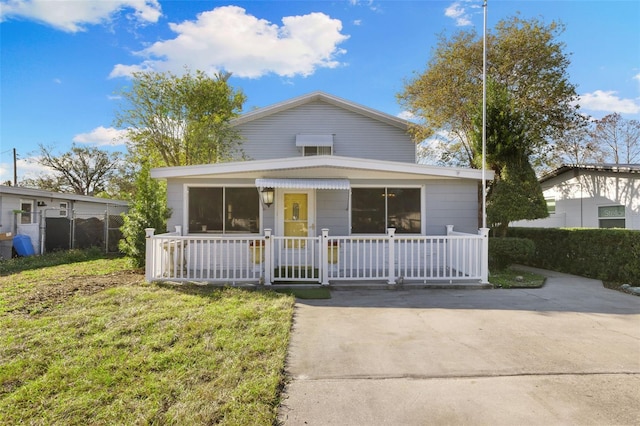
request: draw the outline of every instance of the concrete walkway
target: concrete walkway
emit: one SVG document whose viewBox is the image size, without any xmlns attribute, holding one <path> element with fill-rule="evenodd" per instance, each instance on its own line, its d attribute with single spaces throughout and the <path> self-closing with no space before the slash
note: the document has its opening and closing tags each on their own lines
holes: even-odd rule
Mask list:
<svg viewBox="0 0 640 426">
<path fill-rule="evenodd" d="M 332 300 L 297 301 L 287 371 L 290 378 L 279 412 L 279 420 L 286 425 L 421 425 L 429 424 L 544 425 L 564 424 L 587 425 L 640 425 L 640 297 L 606 289 L 599 281 L 539 270 L 549 278 L 542 289 L 466 290 L 362 290 L 332 291 Z"/>
</svg>

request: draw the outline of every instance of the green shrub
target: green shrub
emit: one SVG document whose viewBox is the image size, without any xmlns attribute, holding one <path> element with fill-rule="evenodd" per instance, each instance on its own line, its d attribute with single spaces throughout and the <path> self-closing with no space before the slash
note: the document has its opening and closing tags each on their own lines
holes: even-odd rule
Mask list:
<svg viewBox="0 0 640 426">
<path fill-rule="evenodd" d="M 640 232 L 635 230 L 613 229 L 527 228 L 509 228 L 508 235 L 512 237 L 528 238 L 535 243 L 535 254 L 524 263 L 532 266 L 608 281 L 627 283 L 640 283 Z"/>
<path fill-rule="evenodd" d="M 489 239 L 489 268 L 493 271 L 499 271 L 507 268 L 514 263 L 524 263 L 535 253 L 535 246 L 532 240 L 524 238 L 503 237 L 499 238 L 494 237 Z"/>
</svg>

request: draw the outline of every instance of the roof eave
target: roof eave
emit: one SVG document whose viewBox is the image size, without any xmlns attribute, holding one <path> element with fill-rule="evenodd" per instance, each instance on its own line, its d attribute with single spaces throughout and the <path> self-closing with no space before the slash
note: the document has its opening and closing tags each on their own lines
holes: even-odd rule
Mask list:
<svg viewBox="0 0 640 426">
<path fill-rule="evenodd" d="M 456 168 L 424 165 L 412 163 L 406 163 L 333 156 L 314 156 L 312 157 L 293 157 L 281 159 L 247 161 L 206 165 L 185 166 L 151 169 L 151 177 L 165 179 L 209 176 L 213 177 L 232 173 L 236 173 L 284 170 L 294 168 L 305 168 L 328 167 L 381 171 L 448 178 L 482 180 L 482 171 L 475 169 Z M 493 171 L 486 171 L 486 180 L 493 180 Z"/>
</svg>

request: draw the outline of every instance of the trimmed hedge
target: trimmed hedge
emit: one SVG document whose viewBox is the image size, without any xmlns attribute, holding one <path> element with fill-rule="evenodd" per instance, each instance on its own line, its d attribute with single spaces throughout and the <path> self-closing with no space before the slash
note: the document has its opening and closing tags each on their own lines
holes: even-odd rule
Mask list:
<svg viewBox="0 0 640 426">
<path fill-rule="evenodd" d="M 514 263 L 524 263 L 533 256 L 535 249 L 535 245 L 531 240 L 524 238 L 502 237 L 493 237 L 489 239 L 489 267 L 490 271 L 500 271 L 506 269 Z"/>
<path fill-rule="evenodd" d="M 623 283 L 640 283 L 640 232 L 633 230 L 615 229 L 531 228 L 509 228 L 508 233 L 510 237 L 526 238 L 532 240 L 535 244 L 535 253 L 524 264 L 541 268 L 608 281 Z"/>
</svg>

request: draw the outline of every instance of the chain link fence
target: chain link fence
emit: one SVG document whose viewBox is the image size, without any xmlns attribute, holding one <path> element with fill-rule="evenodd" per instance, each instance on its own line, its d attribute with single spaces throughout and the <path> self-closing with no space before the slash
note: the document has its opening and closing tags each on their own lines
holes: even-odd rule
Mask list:
<svg viewBox="0 0 640 426">
<path fill-rule="evenodd" d="M 94 213 L 74 212 L 71 224 L 71 234 L 72 248 L 77 249 L 85 249 L 93 247 L 98 247 L 103 248 L 108 253 L 113 253 L 118 252 L 118 245 L 119 241 L 122 237 L 122 233 L 120 229 L 123 223 L 123 217 L 119 214 L 112 214 L 108 211 L 102 215 L 98 215 Z"/>
</svg>

